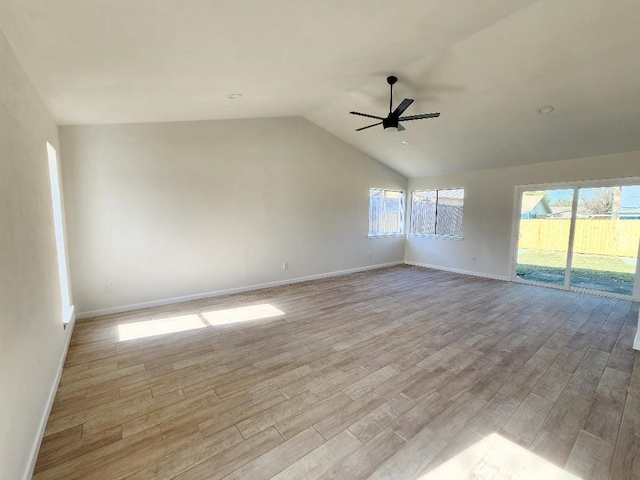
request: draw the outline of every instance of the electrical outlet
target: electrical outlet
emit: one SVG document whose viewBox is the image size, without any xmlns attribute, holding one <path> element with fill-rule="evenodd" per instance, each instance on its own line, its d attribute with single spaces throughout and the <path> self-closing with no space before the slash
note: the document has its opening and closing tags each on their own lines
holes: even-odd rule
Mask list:
<svg viewBox="0 0 640 480">
<path fill-rule="evenodd" d="M 104 284 L 103 291 L 105 293 L 112 293 L 113 291 L 112 283 L 110 282 Z"/>
<path fill-rule="evenodd" d="M 283 270 L 287 270 L 289 267 L 289 266 L 288 262 L 284 262 L 283 265 Z"/>
<path fill-rule="evenodd" d="M 476 256 L 472 256 L 471 259 L 471 263 L 476 263 Z"/>
</svg>

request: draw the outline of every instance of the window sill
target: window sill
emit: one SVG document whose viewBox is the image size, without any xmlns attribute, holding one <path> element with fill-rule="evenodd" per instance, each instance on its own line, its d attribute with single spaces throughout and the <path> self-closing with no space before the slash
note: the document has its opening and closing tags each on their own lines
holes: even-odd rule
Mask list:
<svg viewBox="0 0 640 480">
<path fill-rule="evenodd" d="M 74 316 L 74 307 L 72 304 L 71 306 L 63 308 L 63 329 L 66 329 L 67 327 L 71 322 Z"/>
<path fill-rule="evenodd" d="M 399 238 L 404 237 L 404 234 L 383 234 L 379 235 L 368 235 L 368 238 L 371 239 L 390 238 Z"/>
<path fill-rule="evenodd" d="M 421 234 L 409 233 L 411 234 L 407 234 L 408 237 L 425 238 L 429 238 L 447 240 L 464 240 L 464 236 L 446 235 Z"/>
</svg>

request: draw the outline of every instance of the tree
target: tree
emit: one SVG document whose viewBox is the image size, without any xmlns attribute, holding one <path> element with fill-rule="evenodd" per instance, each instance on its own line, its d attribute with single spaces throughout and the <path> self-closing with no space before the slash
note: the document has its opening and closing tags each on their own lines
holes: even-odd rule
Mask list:
<svg viewBox="0 0 640 480">
<path fill-rule="evenodd" d="M 620 208 L 620 187 L 607 187 L 594 189 L 580 196 L 580 207 L 583 212 L 593 215 L 617 214 Z"/>
</svg>

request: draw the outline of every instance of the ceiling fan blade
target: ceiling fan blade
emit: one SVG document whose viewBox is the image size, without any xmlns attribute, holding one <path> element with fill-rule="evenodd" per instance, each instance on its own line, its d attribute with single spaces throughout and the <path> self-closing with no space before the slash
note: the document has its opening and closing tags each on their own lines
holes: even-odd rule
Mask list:
<svg viewBox="0 0 640 480">
<path fill-rule="evenodd" d="M 404 127 L 400 124 L 398 124 L 398 131 L 404 131 L 406 130 L 405 127 Z"/>
<path fill-rule="evenodd" d="M 365 129 L 371 128 L 372 127 L 377 126 L 382 124 L 382 122 L 381 122 L 367 126 L 356 129 L 355 131 L 361 131 Z"/>
<path fill-rule="evenodd" d="M 393 116 L 397 116 L 399 117 L 414 101 L 413 99 L 405 98 L 398 106 L 392 114 Z"/>
<path fill-rule="evenodd" d="M 383 120 L 383 118 L 381 117 L 363 113 L 352 111 L 348 113 L 350 113 L 351 114 L 365 117 L 372 118 L 380 120 Z"/>
<path fill-rule="evenodd" d="M 401 121 L 405 121 L 423 119 L 432 118 L 436 118 L 440 116 L 440 113 L 432 113 L 428 114 L 421 114 L 403 117 L 401 117 L 397 120 Z"/>
</svg>

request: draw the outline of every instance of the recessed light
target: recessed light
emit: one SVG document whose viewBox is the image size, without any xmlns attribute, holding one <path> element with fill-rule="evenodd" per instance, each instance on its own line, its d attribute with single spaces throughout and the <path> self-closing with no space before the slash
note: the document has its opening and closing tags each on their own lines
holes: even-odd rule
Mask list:
<svg viewBox="0 0 640 480">
<path fill-rule="evenodd" d="M 228 95 L 228 98 L 233 100 L 242 98 L 243 95 L 240 93 L 232 93 Z"/>
<path fill-rule="evenodd" d="M 400 141 L 400 144 L 403 145 L 403 146 L 408 144 L 408 142 L 409 141 L 404 140 Z"/>
<path fill-rule="evenodd" d="M 554 107 L 549 105 L 547 106 L 543 106 L 541 107 L 536 111 L 540 114 L 547 114 L 552 112 L 553 110 L 554 112 Z"/>
</svg>

